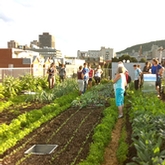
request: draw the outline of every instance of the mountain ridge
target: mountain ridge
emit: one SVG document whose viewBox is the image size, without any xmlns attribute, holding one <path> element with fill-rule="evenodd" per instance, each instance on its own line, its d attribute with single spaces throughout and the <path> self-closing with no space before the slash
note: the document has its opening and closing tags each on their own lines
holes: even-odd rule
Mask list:
<svg viewBox="0 0 165 165">
<path fill-rule="evenodd" d="M 161 47 L 165 48 L 165 40 L 157 40 L 155 41 L 147 42 L 145 43 L 134 45 L 130 47 L 128 47 L 125 49 L 121 51 L 115 53 L 117 54 L 126 53 L 130 54 L 128 53 L 132 53 L 133 49 L 136 53 L 137 52 L 139 51 L 141 46 L 142 46 L 142 52 L 146 51 L 150 51 L 153 45 L 157 45 L 159 47 L 163 46 Z"/>
</svg>

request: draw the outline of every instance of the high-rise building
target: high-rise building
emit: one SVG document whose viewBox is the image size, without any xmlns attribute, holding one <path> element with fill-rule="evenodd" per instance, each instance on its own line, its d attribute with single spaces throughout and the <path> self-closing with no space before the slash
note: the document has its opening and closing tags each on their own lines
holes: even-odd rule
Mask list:
<svg viewBox="0 0 165 165">
<path fill-rule="evenodd" d="M 7 44 L 9 49 L 10 48 L 18 48 L 19 45 L 18 42 L 14 41 L 15 40 L 10 40 Z"/>
<path fill-rule="evenodd" d="M 39 47 L 44 48 L 48 47 L 49 48 L 55 48 L 55 40 L 54 36 L 53 36 L 48 33 L 45 33 L 45 32 L 41 35 L 39 35 Z"/>
</svg>

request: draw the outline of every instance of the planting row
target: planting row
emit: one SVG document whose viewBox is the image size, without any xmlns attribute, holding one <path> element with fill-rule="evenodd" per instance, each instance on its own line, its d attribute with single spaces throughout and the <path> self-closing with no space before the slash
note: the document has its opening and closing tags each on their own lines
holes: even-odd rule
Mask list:
<svg viewBox="0 0 165 165">
<path fill-rule="evenodd" d="M 18 146 L 14 149 L 6 151 L 3 155 L 4 157 L 4 163 L 9 164 L 12 160 L 12 158 L 16 159 L 15 155 L 19 155 L 24 153 L 20 151 L 24 151 L 27 146 L 27 144 L 38 142 L 40 140 L 36 140 L 40 137 L 43 137 L 43 139 L 47 140 L 43 142 L 45 143 L 51 143 L 52 139 L 57 139 L 53 137 L 58 135 L 58 131 L 62 131 L 63 132 L 62 137 L 65 137 L 67 135 L 71 135 L 71 137 L 64 141 L 62 149 L 57 154 L 55 150 L 55 156 L 51 157 L 52 159 L 48 159 L 50 165 L 54 160 L 58 160 L 59 163 L 59 156 L 62 152 L 64 155 L 68 155 L 64 152 L 68 152 L 68 153 L 74 149 L 75 144 L 76 140 L 75 141 L 76 136 L 77 136 L 77 141 L 81 144 L 81 148 L 79 144 L 78 146 L 79 150 L 75 152 L 76 154 L 74 158 L 72 158 L 72 164 L 77 164 L 77 162 L 83 159 L 86 160 L 81 164 L 85 164 L 88 162 L 92 162 L 95 164 L 101 163 L 103 160 L 103 155 L 105 146 L 107 145 L 110 139 L 109 132 L 111 132 L 114 126 L 115 122 L 117 118 L 117 113 L 116 108 L 114 103 L 114 99 L 111 103 L 111 108 L 107 108 L 104 112 L 104 117 L 102 120 L 101 124 L 100 124 L 95 128 L 102 116 L 101 113 L 103 109 L 99 106 L 103 106 L 104 108 L 104 102 L 105 98 L 103 97 L 102 96 L 102 92 L 107 89 L 106 85 L 101 87 L 96 87 L 100 93 L 98 98 L 99 102 L 95 100 L 95 105 L 98 106 L 98 113 L 99 111 L 100 115 L 96 116 L 96 108 L 95 106 L 94 110 L 87 108 L 88 114 L 85 118 L 84 116 L 82 121 L 78 119 L 79 114 L 77 117 L 78 122 L 74 122 L 72 121 L 72 124 L 67 125 L 67 130 L 66 127 L 63 131 L 65 124 L 61 123 L 57 119 L 59 128 L 54 128 L 51 126 L 48 128 L 40 125 L 41 134 L 37 137 L 38 131 L 36 135 L 34 130 L 21 141 L 25 142 L 20 146 L 21 142 L 17 143 L 16 146 Z M 20 157 L 19 158 L 19 162 L 18 160 L 17 164 L 21 164 L 25 161 L 28 160 L 29 155 L 25 155 Z M 84 151 L 85 146 L 88 146 L 88 151 L 89 149 L 89 144 L 91 144 L 90 147 L 90 151 L 88 155 L 85 156 L 86 150 Z M 85 122 L 88 127 L 89 127 L 89 122 L 91 122 L 91 124 L 92 128 L 89 129 L 83 126 Z M 50 110 L 54 106 L 58 109 L 57 103 L 57 101 L 55 105 L 54 103 L 49 106 Z M 96 122 L 92 123 L 93 120 L 88 119 L 88 116 L 96 117 L 95 121 Z M 70 134 L 67 132 L 73 127 L 74 132 Z M 93 98 L 92 94 L 86 94 L 88 99 L 89 98 Z M 88 107 L 87 103 L 80 107 L 77 109 L 80 109 L 85 106 Z M 73 144 L 71 148 L 74 148 L 72 149 L 67 149 L 70 144 L 74 143 Z M 71 121 L 68 117 L 64 123 L 67 123 L 67 121 Z M 80 121 L 80 124 L 75 127 L 75 123 L 79 123 Z M 82 135 L 83 133 L 84 135 L 84 140 L 81 139 Z M 40 114 L 38 112 L 34 110 L 35 114 Z M 80 132 L 80 136 L 75 135 Z M 90 130 L 86 133 L 85 134 L 85 130 Z M 108 101 L 108 95 L 106 101 L 107 103 Z M 67 101 L 63 103 L 63 104 L 67 104 Z M 89 91 L 94 94 L 96 93 L 91 91 Z M 74 114 L 76 112 L 75 108 L 74 110 Z M 94 132 L 93 138 L 92 140 L 92 135 Z M 29 116 L 30 112 L 29 112 L 27 116 Z M 26 122 L 24 123 L 25 125 L 23 126 L 26 126 Z M 51 135 L 48 135 L 49 131 Z M 60 150 L 60 147 L 56 148 Z M 94 156 L 98 158 L 96 160 Z M 110 89 L 113 90 L 112 86 Z M 84 96 L 84 95 L 82 97 L 86 98 Z M 94 105 L 92 102 L 92 106 Z M 90 104 L 90 108 L 92 108 L 91 106 Z M 41 113 L 42 117 L 43 113 Z M 47 134 L 47 138 L 45 137 Z M 28 138 L 27 140 L 26 138 L 27 136 Z M 24 140 L 26 139 L 26 143 Z M 5 156 L 6 154 L 9 156 Z M 62 106 L 62 102 L 61 105 L 59 106 Z M 49 111 L 53 111 L 53 108 L 52 110 Z M 48 121 L 46 124 L 49 123 Z M 84 127 L 83 129 L 80 128 Z M 32 157 L 34 156 L 36 158 L 33 154 Z M 88 102 L 91 103 L 91 101 Z M 40 119 L 40 117 L 37 118 Z M 93 141 L 93 143 L 90 142 Z M 59 99 L 58 102 L 59 104 Z M 51 128 L 53 129 L 48 129 Z"/>
<path fill-rule="evenodd" d="M 17 142 L 23 138 L 35 129 L 39 127 L 40 127 L 41 124 L 49 120 L 60 113 L 64 110 L 66 110 L 70 105 L 69 101 L 70 103 L 77 95 L 78 94 L 74 92 L 74 93 L 57 99 L 51 104 L 46 106 L 39 110 L 34 110 L 27 113 L 21 114 L 23 115 L 18 116 L 18 118 L 13 120 L 12 121 L 9 125 L 3 124 L 0 125 L 0 140 L 1 144 L 0 149 L 0 154 L 3 155 L 6 150 L 14 146 Z"/>
</svg>

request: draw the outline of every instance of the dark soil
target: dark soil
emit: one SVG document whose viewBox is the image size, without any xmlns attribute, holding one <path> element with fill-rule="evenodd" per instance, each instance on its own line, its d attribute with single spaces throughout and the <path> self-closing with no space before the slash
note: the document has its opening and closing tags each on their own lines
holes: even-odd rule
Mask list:
<svg viewBox="0 0 165 165">
<path fill-rule="evenodd" d="M 103 108 L 97 107 L 89 108 L 84 108 L 80 110 L 74 108 L 70 108 L 58 116 L 54 118 L 50 121 L 42 125 L 37 129 L 23 139 L 19 142 L 15 146 L 4 153 L 4 155 L 0 155 L 0 159 L 3 159 L 2 165 L 47 165 L 51 164 L 56 165 L 76 165 L 88 156 L 90 144 L 92 143 L 93 130 L 96 125 L 101 121 L 102 116 Z M 136 150 L 132 144 L 131 136 L 132 132 L 132 128 L 129 119 L 128 111 L 130 107 L 128 104 L 125 108 L 125 115 L 126 119 L 123 124 L 123 119 L 119 119 L 117 122 L 111 137 L 112 139 L 110 143 L 107 147 L 105 151 L 104 158 L 105 160 L 102 165 L 118 165 L 115 153 L 118 145 L 118 140 L 120 137 L 121 130 L 124 124 L 126 125 L 127 137 L 126 141 L 129 145 L 129 149 L 127 159 L 123 164 L 124 165 L 128 163 L 133 162 L 132 159 L 136 154 Z M 53 153 L 44 155 L 24 154 L 25 151 L 35 144 L 54 144 L 59 145 L 58 146 Z M 2 112 L 0 116 L 0 123 L 10 123 L 13 118 L 26 111 L 31 111 L 31 110 L 40 108 L 45 105 L 39 104 L 33 104 L 29 106 L 19 109 L 19 113 L 15 115 L 8 110 Z M 162 100 L 164 101 L 165 96 Z"/>
<path fill-rule="evenodd" d="M 13 105 L 15 106 L 10 106 L 10 107 L 4 110 L 0 113 L 0 124 L 4 123 L 6 124 L 10 124 L 11 121 L 18 116 L 24 113 L 35 109 L 39 109 L 45 105 L 44 103 L 31 103 L 31 104 L 24 106 L 26 105 L 22 106 L 24 105 L 21 106 L 17 105 L 19 106 Z"/>
<path fill-rule="evenodd" d="M 89 147 L 92 141 L 93 131 L 94 127 L 101 121 L 103 108 L 95 107 L 93 108 L 84 108 L 80 110 L 74 109 L 76 108 L 71 108 L 62 113 L 58 116 L 50 121 L 44 124 L 37 129 L 31 133 L 18 143 L 12 148 L 5 152 L 1 157 L 3 160 L 2 164 L 5 165 L 47 165 L 51 164 L 60 165 L 71 165 L 69 164 L 75 165 L 87 157 L 89 151 Z M 44 155 L 28 154 L 24 154 L 25 151 L 35 144 L 55 144 L 59 146 L 52 152 L 54 153 Z M 7 118 L 6 121 L 8 124 Z"/>
<path fill-rule="evenodd" d="M 126 127 L 127 137 L 126 141 L 128 145 L 129 145 L 127 158 L 123 165 L 127 165 L 126 164 L 134 161 L 131 159 L 137 155 L 136 148 L 135 149 L 134 145 L 132 145 L 133 142 L 131 138 L 132 134 L 132 128 L 131 124 L 129 120 L 129 117 L 128 112 L 130 107 L 128 104 L 126 107 L 126 113 L 125 111 L 126 118 L 125 123 Z"/>
</svg>

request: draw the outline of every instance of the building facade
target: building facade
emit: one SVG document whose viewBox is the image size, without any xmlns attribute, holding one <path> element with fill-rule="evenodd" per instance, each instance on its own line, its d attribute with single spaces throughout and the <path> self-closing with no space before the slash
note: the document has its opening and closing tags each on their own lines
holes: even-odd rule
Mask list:
<svg viewBox="0 0 165 165">
<path fill-rule="evenodd" d="M 39 44 L 38 40 L 34 40 L 30 42 L 30 48 L 38 48 L 40 44 Z"/>
<path fill-rule="evenodd" d="M 94 50 L 82 51 L 78 50 L 77 53 L 77 58 L 80 59 L 84 59 L 86 62 L 95 64 L 103 63 L 111 61 L 111 60 L 114 56 L 114 53 L 112 48 L 108 48 L 103 47 L 102 46 L 100 50 Z"/>
<path fill-rule="evenodd" d="M 7 47 L 10 48 L 18 48 L 19 44 L 19 43 L 14 40 L 10 40 L 7 44 Z"/>
<path fill-rule="evenodd" d="M 39 35 L 39 47 L 42 48 L 48 47 L 49 48 L 55 48 L 55 40 L 54 36 L 53 36 L 48 33 L 44 33 L 41 35 Z"/>
</svg>

